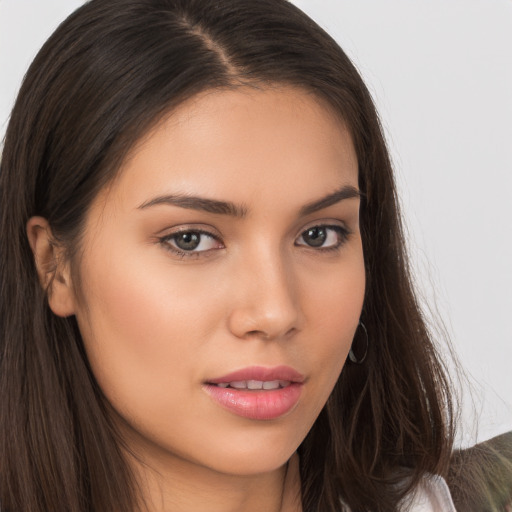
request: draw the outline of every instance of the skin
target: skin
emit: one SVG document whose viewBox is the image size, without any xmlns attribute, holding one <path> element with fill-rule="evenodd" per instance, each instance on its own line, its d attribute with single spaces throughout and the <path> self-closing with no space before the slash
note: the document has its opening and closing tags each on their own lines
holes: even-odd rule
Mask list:
<svg viewBox="0 0 512 512">
<path fill-rule="evenodd" d="M 80 263 L 81 288 L 78 294 L 67 263 L 61 263 L 51 288 L 50 307 L 59 316 L 76 315 L 93 373 L 111 405 L 131 451 L 144 463 L 130 457 L 150 511 L 298 511 L 299 481 L 295 452 L 324 406 L 345 362 L 361 313 L 365 283 L 362 245 L 359 230 L 359 197 L 348 198 L 305 215 L 302 208 L 347 186 L 358 187 L 358 165 L 351 137 L 343 122 L 315 97 L 297 89 L 278 87 L 260 90 L 246 88 L 206 92 L 186 102 L 161 121 L 135 147 L 123 165 L 117 178 L 95 199 L 88 213 Z M 306 377 L 298 403 L 287 413 L 274 421 L 243 418 L 217 405 L 203 389 L 204 381 L 253 365 L 270 367 L 288 364 Z M 161 203 L 148 205 L 153 199 L 169 194 L 190 195 L 235 203 L 246 215 L 238 217 Z M 28 223 L 28 235 L 40 269 L 59 256 L 50 244 L 51 230 L 44 218 L 34 217 Z M 175 253 L 177 229 L 208 231 L 212 236 L 201 235 L 201 246 L 185 255 Z M 326 229 L 324 246 L 311 246 L 304 232 L 314 226 L 338 226 Z"/>
</svg>

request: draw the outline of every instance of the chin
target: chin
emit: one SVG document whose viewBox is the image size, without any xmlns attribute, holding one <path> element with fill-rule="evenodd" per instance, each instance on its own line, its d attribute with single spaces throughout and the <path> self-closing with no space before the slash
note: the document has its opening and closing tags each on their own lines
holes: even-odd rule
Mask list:
<svg viewBox="0 0 512 512">
<path fill-rule="evenodd" d="M 267 449 L 262 449 L 258 451 L 239 452 L 235 453 L 225 454 L 221 459 L 217 460 L 211 468 L 219 473 L 236 476 L 246 476 L 248 477 L 263 474 L 271 473 L 277 470 L 287 463 L 290 458 L 297 449 L 294 449 L 286 451 L 282 450 L 276 450 L 274 446 Z"/>
<path fill-rule="evenodd" d="M 296 422 L 291 421 L 285 425 L 268 422 L 251 422 L 242 429 L 219 436 L 214 439 L 205 440 L 203 456 L 207 455 L 208 459 L 207 465 L 219 472 L 228 474 L 248 476 L 272 472 L 283 466 L 296 451 L 309 430 L 309 425 L 299 428 Z"/>
</svg>

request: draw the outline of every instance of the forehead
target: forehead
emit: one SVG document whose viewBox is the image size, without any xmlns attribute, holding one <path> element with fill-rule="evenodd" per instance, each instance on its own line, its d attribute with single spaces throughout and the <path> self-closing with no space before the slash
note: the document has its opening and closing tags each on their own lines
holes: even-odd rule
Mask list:
<svg viewBox="0 0 512 512">
<path fill-rule="evenodd" d="M 322 195 L 347 184 L 357 186 L 357 159 L 349 131 L 341 118 L 324 102 L 312 94 L 296 88 L 286 87 L 259 89 L 245 87 L 233 90 L 213 90 L 202 93 L 188 100 L 159 121 L 135 146 L 121 167 L 119 175 L 111 187 L 109 197 L 130 205 L 140 205 L 152 195 L 167 193 L 193 194 L 250 203 L 256 199 L 274 204 L 282 202 L 284 193 L 291 193 L 300 201 L 307 202 L 317 195 Z"/>
</svg>

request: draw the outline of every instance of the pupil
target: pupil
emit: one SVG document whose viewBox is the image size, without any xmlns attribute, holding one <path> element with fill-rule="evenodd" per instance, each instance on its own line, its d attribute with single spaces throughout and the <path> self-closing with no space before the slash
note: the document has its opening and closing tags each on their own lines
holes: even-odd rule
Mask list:
<svg viewBox="0 0 512 512">
<path fill-rule="evenodd" d="M 320 227 L 313 227 L 315 228 L 308 229 L 304 235 L 304 239 L 307 244 L 314 247 L 318 247 L 324 244 L 327 237 L 325 229 Z"/>
<path fill-rule="evenodd" d="M 175 239 L 175 242 L 178 247 L 183 250 L 187 250 L 189 251 L 197 248 L 200 242 L 200 236 L 198 233 L 190 232 L 180 233 Z"/>
</svg>

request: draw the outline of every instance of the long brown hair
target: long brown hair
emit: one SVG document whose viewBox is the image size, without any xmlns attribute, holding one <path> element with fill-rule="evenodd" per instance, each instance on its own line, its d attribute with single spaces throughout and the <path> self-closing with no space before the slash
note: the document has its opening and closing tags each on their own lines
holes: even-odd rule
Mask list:
<svg viewBox="0 0 512 512">
<path fill-rule="evenodd" d="M 56 243 L 64 247 L 72 264 L 80 257 L 80 238 L 87 208 L 100 189 L 112 179 L 131 146 L 162 116 L 186 99 L 206 89 L 287 84 L 305 89 L 325 101 L 346 123 L 352 134 L 359 162 L 359 185 L 364 197 L 360 212 L 367 283 L 362 319 L 367 328 L 370 345 L 367 360 L 361 365 L 346 365 L 323 411 L 299 448 L 303 507 L 305 512 L 339 511 L 348 505 L 352 511 L 391 511 L 426 472 L 445 474 L 453 439 L 452 407 L 448 379 L 419 308 L 411 283 L 392 171 L 379 120 L 370 95 L 356 69 L 334 40 L 297 8 L 285 0 L 91 0 L 70 16 L 43 46 L 26 75 L 8 125 L 0 172 L 0 395 L 0 504 L 9 510 L 39 512 L 131 511 L 136 507 L 137 486 L 122 455 L 121 442 L 110 419 L 109 407 L 91 373 L 74 316 L 62 319 L 52 314 L 47 304 L 47 290 L 41 288 L 24 230 L 29 217 L 40 214 L 49 221 Z"/>
</svg>

